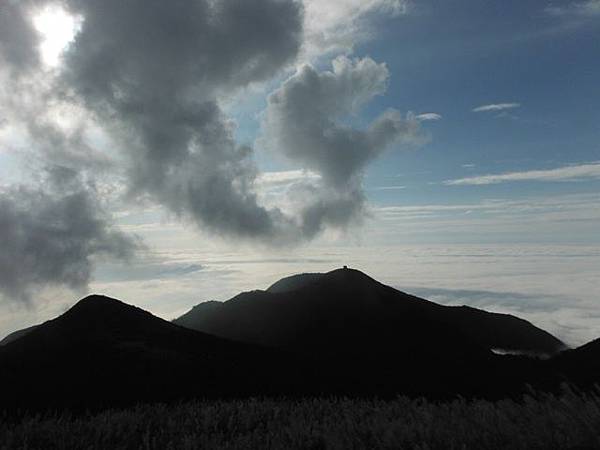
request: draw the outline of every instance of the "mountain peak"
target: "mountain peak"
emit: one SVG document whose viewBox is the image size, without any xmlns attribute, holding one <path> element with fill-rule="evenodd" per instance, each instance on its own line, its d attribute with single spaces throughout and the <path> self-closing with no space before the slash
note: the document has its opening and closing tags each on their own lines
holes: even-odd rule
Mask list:
<svg viewBox="0 0 600 450">
<path fill-rule="evenodd" d="M 445 306 L 401 292 L 376 280 L 359 270 L 344 266 L 326 273 L 304 273 L 283 278 L 272 285 L 265 291 L 244 292 L 227 301 L 213 305 L 201 305 L 173 321 L 177 324 L 230 339 L 283 348 L 305 349 L 309 352 L 329 350 L 333 353 L 354 348 L 359 344 L 370 352 L 393 350 L 400 342 L 402 348 L 412 345 L 435 349 L 441 343 L 454 342 L 456 348 L 479 350 L 497 348 L 543 354 L 553 354 L 562 349 L 564 344 L 553 336 L 525 321 L 511 316 L 492 313 L 474 308 Z"/>
<path fill-rule="evenodd" d="M 79 301 L 65 313 L 57 319 L 78 329 L 99 330 L 123 330 L 132 327 L 136 327 L 146 319 L 153 321 L 161 321 L 150 313 L 135 306 L 127 304 L 119 300 L 103 295 L 89 295 Z"/>
<path fill-rule="evenodd" d="M 272 293 L 280 293 L 287 292 L 303 287 L 316 281 L 323 277 L 326 274 L 320 273 L 302 273 L 300 274 L 293 275 L 282 278 L 271 285 L 266 291 Z"/>
<path fill-rule="evenodd" d="M 91 313 L 96 314 L 104 312 L 109 313 L 114 313 L 120 310 L 139 310 L 135 306 L 129 305 L 121 301 L 104 295 L 93 294 L 87 296 L 80 300 L 67 311 L 65 315 L 79 314 L 84 313 Z"/>
<path fill-rule="evenodd" d="M 126 305 L 119 300 L 100 294 L 91 294 L 79 300 L 75 305 L 102 305 L 115 304 L 119 304 Z"/>
<path fill-rule="evenodd" d="M 329 278 L 346 280 L 359 281 L 366 281 L 378 283 L 377 281 L 360 270 L 351 268 L 344 266 L 343 268 L 335 269 L 331 271 L 324 274 L 324 276 Z"/>
<path fill-rule="evenodd" d="M 270 293 L 276 293 L 278 294 L 293 291 L 326 279 L 330 282 L 356 283 L 361 281 L 376 282 L 376 281 L 361 271 L 344 266 L 340 268 L 325 273 L 312 272 L 293 275 L 282 278 L 271 285 L 266 291 Z"/>
</svg>

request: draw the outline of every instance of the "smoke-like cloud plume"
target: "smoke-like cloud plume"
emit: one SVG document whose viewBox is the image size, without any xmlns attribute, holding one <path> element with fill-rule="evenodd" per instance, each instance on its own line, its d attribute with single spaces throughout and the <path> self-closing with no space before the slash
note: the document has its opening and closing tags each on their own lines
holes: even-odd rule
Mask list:
<svg viewBox="0 0 600 450">
<path fill-rule="evenodd" d="M 300 197 L 307 199 L 300 217 L 304 233 L 310 237 L 327 225 L 342 226 L 362 217 L 365 199 L 362 187 L 362 178 L 367 165 L 393 144 L 397 143 L 414 144 L 420 141 L 419 121 L 410 115 L 404 117 L 396 110 L 388 110 L 379 115 L 364 129 L 347 125 L 343 122 L 376 96 L 384 93 L 387 87 L 389 72 L 384 64 L 378 64 L 370 58 L 356 59 L 340 56 L 334 60 L 332 70 L 319 72 L 310 65 L 303 66 L 276 91 L 268 98 L 268 106 L 264 116 L 262 144 L 321 176 L 323 184 L 318 187 L 306 188 Z"/>
<path fill-rule="evenodd" d="M 65 285 L 76 290 L 84 289 L 91 278 L 94 262 L 98 258 L 107 258 L 125 260 L 131 257 L 140 244 L 136 240 L 112 227 L 110 217 L 99 202 L 93 185 L 84 183 L 74 171 L 61 167 L 48 168 L 40 186 L 12 186 L 0 191 L 0 286 L 0 295 L 9 300 L 28 302 L 36 290 L 49 286 Z"/>
<path fill-rule="evenodd" d="M 295 57 L 301 42 L 302 15 L 298 2 L 278 0 L 194 1 L 165 2 L 140 0 L 104 2 L 73 0 L 68 3 L 73 11 L 85 18 L 79 35 L 67 54 L 62 81 L 118 135 L 129 164 L 127 170 L 132 195 L 147 195 L 180 216 L 214 232 L 235 237 L 267 239 L 277 231 L 279 216 L 278 211 L 269 211 L 258 204 L 253 189 L 256 174 L 251 149 L 237 144 L 234 138 L 234 125 L 219 108 L 219 97 L 223 94 L 269 78 Z"/>
</svg>

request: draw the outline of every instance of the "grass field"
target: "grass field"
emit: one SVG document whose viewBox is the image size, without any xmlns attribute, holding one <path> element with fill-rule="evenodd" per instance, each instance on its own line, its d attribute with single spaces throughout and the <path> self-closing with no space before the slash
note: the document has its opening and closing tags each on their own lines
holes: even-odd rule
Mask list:
<svg viewBox="0 0 600 450">
<path fill-rule="evenodd" d="M 436 404 L 420 399 L 414 400 L 402 397 L 392 401 L 356 399 L 320 399 L 288 400 L 256 399 L 233 401 L 197 401 L 173 405 L 145 405 L 125 410 L 114 410 L 84 415 L 50 414 L 25 417 L 15 424 L 4 420 L 0 426 L 0 448 L 55 449 L 307 449 L 575 449 L 600 448 L 600 396 L 598 392 L 590 394 L 576 394 L 568 390 L 559 395 L 531 394 L 520 401 L 506 400 L 497 402 L 456 400 L 448 403 Z"/>
</svg>

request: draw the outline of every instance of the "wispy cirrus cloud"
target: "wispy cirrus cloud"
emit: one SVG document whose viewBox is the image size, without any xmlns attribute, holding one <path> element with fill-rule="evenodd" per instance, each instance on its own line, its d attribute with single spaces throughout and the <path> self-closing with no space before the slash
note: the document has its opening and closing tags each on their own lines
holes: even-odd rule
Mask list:
<svg viewBox="0 0 600 450">
<path fill-rule="evenodd" d="M 600 162 L 576 165 L 570 165 L 552 169 L 509 172 L 498 174 L 491 174 L 468 177 L 445 181 L 444 185 L 486 185 L 517 181 L 546 181 L 550 182 L 565 181 L 595 180 L 600 178 Z"/>
<path fill-rule="evenodd" d="M 406 189 L 406 186 L 402 185 L 393 185 L 389 186 L 376 186 L 368 189 L 371 191 L 387 191 L 398 190 L 402 190 Z"/>
<path fill-rule="evenodd" d="M 488 104 L 479 106 L 472 109 L 473 112 L 498 112 L 513 109 L 519 108 L 522 104 L 515 102 L 509 103 L 502 103 Z"/>
<path fill-rule="evenodd" d="M 262 172 L 257 176 L 256 183 L 259 187 L 269 188 L 270 187 L 276 187 L 284 185 L 288 185 L 300 182 L 319 180 L 322 177 L 314 172 L 306 170 L 287 170 L 283 171 L 278 171 Z"/>
<path fill-rule="evenodd" d="M 530 220 L 550 222 L 571 222 L 577 221 L 584 222 L 588 221 L 597 222 L 600 218 L 600 195 L 595 193 L 563 195 L 550 198 L 540 197 L 528 197 L 516 200 L 506 199 L 485 199 L 479 202 L 475 202 L 452 204 L 427 204 L 386 206 L 373 209 L 376 216 L 386 221 L 399 221 L 405 224 L 409 222 L 418 222 L 421 228 L 427 224 L 441 223 L 450 224 L 447 220 L 456 219 L 461 223 L 478 223 L 483 218 L 489 219 L 490 224 L 501 227 L 506 224 L 517 223 L 522 224 Z"/>
<path fill-rule="evenodd" d="M 442 115 L 441 115 L 437 113 L 423 113 L 415 116 L 415 119 L 419 121 L 437 121 L 442 119 Z"/>
</svg>

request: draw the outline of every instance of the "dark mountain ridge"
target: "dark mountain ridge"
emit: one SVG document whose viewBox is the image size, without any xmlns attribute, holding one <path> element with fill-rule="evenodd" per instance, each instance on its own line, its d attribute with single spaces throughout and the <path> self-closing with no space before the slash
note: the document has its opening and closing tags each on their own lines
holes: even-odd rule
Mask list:
<svg viewBox="0 0 600 450">
<path fill-rule="evenodd" d="M 301 383 L 313 386 L 310 370 L 282 353 L 252 345 L 234 342 L 178 326 L 158 318 L 138 308 L 107 297 L 94 295 L 83 299 L 61 316 L 40 325 L 26 334 L 0 348 L 0 395 L 3 407 L 73 407 L 112 406 L 143 401 L 165 401 L 179 398 L 248 395 L 260 395 L 302 391 Z"/>
<path fill-rule="evenodd" d="M 16 340 L 28 334 L 39 326 L 40 325 L 34 325 L 14 332 L 7 335 L 4 339 L 0 340 L 0 346 L 7 345 L 7 344 Z"/>
<path fill-rule="evenodd" d="M 244 292 L 225 302 L 212 302 L 205 308 L 200 304 L 174 322 L 178 324 L 230 339 L 267 346 L 314 359 L 318 365 L 335 367 L 340 372 L 350 372 L 384 392 L 422 393 L 434 395 L 450 392 L 482 396 L 518 391 L 526 384 L 547 378 L 540 370 L 540 362 L 533 359 L 495 355 L 491 350 L 496 349 L 547 356 L 555 354 L 565 347 L 561 341 L 526 321 L 510 315 L 492 313 L 467 307 L 446 307 L 399 291 L 383 284 L 357 270 L 339 269 L 328 273 L 293 276 L 279 281 L 265 291 Z"/>
<path fill-rule="evenodd" d="M 344 269 L 322 274 L 303 275 L 281 280 L 266 291 L 245 292 L 226 302 L 209 302 L 196 307 L 172 324 L 140 309 L 104 296 L 88 296 L 59 317 L 19 333 L 0 348 L 0 408 L 91 408 L 198 397 L 295 396 L 337 395 L 394 397 L 399 394 L 448 399 L 458 394 L 470 397 L 498 398 L 519 395 L 530 385 L 554 390 L 560 381 L 575 381 L 582 384 L 600 381 L 600 369 L 593 355 L 600 355 L 600 340 L 576 350 L 563 352 L 547 361 L 521 356 L 497 356 L 490 349 L 499 348 L 553 354 L 562 347 L 562 342 L 526 321 L 511 316 L 491 313 L 467 307 L 446 307 L 393 289 L 356 270 Z M 181 327 L 195 325 L 203 331 Z M 591 375 L 581 375 L 588 369 Z"/>
<path fill-rule="evenodd" d="M 274 283 L 269 287 L 268 286 L 267 291 L 273 293 L 277 293 L 288 292 L 302 287 L 306 285 L 316 281 L 320 279 L 324 274 L 320 273 L 303 273 L 282 278 Z"/>
<path fill-rule="evenodd" d="M 579 386 L 585 388 L 596 386 L 600 385 L 600 337 L 575 349 L 566 350 L 547 362 L 549 369 L 557 372 L 562 379 L 569 382 L 575 383 Z"/>
<path fill-rule="evenodd" d="M 303 274 L 285 278 L 275 283 L 265 291 L 255 291 L 243 293 L 223 303 L 199 304 L 173 323 L 228 338 L 270 346 L 300 348 L 316 338 L 315 345 L 324 350 L 343 337 L 344 342 L 364 329 L 374 328 L 378 332 L 388 329 L 406 342 L 416 340 L 422 343 L 438 330 L 455 335 L 451 340 L 441 340 L 437 343 L 458 344 L 456 335 L 462 335 L 469 343 L 464 345 L 549 356 L 557 353 L 566 347 L 560 340 L 522 319 L 510 315 L 493 313 L 465 306 L 456 307 L 440 305 L 402 292 L 380 283 L 359 271 L 351 269 L 340 269 L 324 274 Z M 336 334 L 330 331 L 338 326 Z"/>
</svg>

